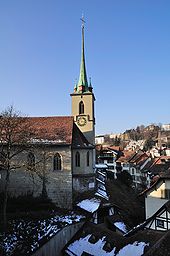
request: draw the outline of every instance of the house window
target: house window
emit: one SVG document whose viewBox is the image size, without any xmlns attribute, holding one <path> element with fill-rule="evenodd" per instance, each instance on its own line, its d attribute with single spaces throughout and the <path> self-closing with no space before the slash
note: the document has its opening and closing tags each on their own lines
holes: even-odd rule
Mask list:
<svg viewBox="0 0 170 256">
<path fill-rule="evenodd" d="M 84 114 L 84 105 L 83 101 L 80 101 L 79 106 L 79 114 Z"/>
<path fill-rule="evenodd" d="M 53 163 L 53 169 L 56 170 L 61 170 L 61 155 L 58 153 L 57 152 L 54 156 Z"/>
<path fill-rule="evenodd" d="M 157 219 L 156 222 L 156 226 L 162 228 L 164 228 L 164 221 L 159 219 Z"/>
<path fill-rule="evenodd" d="M 80 154 L 77 150 L 75 157 L 75 163 L 76 167 L 80 167 Z"/>
<path fill-rule="evenodd" d="M 87 166 L 89 166 L 89 150 L 87 153 Z"/>
<path fill-rule="evenodd" d="M 132 175 L 136 174 L 135 173 L 135 168 L 132 168 L 131 171 Z"/>
<path fill-rule="evenodd" d="M 29 152 L 27 158 L 27 169 L 30 170 L 34 170 L 35 168 L 35 157 L 33 153 L 31 152 Z"/>
</svg>

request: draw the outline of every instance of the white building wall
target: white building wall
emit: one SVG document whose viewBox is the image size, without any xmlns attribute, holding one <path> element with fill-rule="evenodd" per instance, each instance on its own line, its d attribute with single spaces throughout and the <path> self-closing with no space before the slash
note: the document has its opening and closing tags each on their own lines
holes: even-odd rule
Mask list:
<svg viewBox="0 0 170 256">
<path fill-rule="evenodd" d="M 95 137 L 95 144 L 103 144 L 104 142 L 104 136 L 97 136 L 99 137 Z"/>
<path fill-rule="evenodd" d="M 160 209 L 168 200 L 168 199 L 163 198 L 164 193 L 165 189 L 165 183 L 162 181 L 161 185 L 155 190 L 152 191 L 145 199 L 145 207 L 146 219 L 150 217 Z"/>
<path fill-rule="evenodd" d="M 146 198 L 145 199 L 145 205 L 146 219 L 147 219 L 157 212 L 168 200 L 166 199 L 156 198 L 149 196 Z"/>
<path fill-rule="evenodd" d="M 170 149 L 167 149 L 165 150 L 166 156 L 170 156 Z"/>
</svg>

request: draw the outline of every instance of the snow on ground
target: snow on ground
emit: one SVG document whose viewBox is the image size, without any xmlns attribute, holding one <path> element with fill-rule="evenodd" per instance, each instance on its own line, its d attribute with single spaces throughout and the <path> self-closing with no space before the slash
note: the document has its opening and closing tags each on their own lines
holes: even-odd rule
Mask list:
<svg viewBox="0 0 170 256">
<path fill-rule="evenodd" d="M 79 222 L 80 220 L 85 218 L 85 216 L 75 214 L 75 213 L 71 212 L 69 215 L 61 216 L 57 216 L 59 215 L 46 219 L 42 220 L 25 220 L 21 219 L 17 220 L 14 220 L 10 222 L 10 227 L 11 231 L 0 241 L 0 247 L 4 250 L 6 254 L 4 255 L 11 255 L 12 250 L 14 250 L 19 243 L 21 250 L 25 250 L 25 254 L 21 254 L 24 255 L 28 255 L 40 246 L 43 242 L 47 241 L 50 237 L 54 236 L 58 231 L 69 224 L 76 223 L 74 222 Z M 2 234 L 0 233 L 0 238 Z"/>
<path fill-rule="evenodd" d="M 95 243 L 91 243 L 88 241 L 91 235 L 92 234 L 90 234 L 85 237 L 78 240 L 69 245 L 65 252 L 67 252 L 69 256 L 80 256 L 84 253 L 83 252 L 89 253 L 90 255 L 97 256 L 133 256 L 141 256 L 143 255 L 145 246 L 149 245 L 143 242 L 134 242 L 133 244 L 129 244 L 124 247 L 117 253 L 115 252 L 116 250 L 115 246 L 111 251 L 112 252 L 106 252 L 103 248 L 103 247 L 105 244 L 105 237 L 104 237 L 100 239 Z"/>
<path fill-rule="evenodd" d="M 126 225 L 122 222 L 115 222 L 114 224 L 117 228 L 125 233 L 129 232 L 128 231 Z"/>
<path fill-rule="evenodd" d="M 87 211 L 92 213 L 94 212 L 99 208 L 101 201 L 100 199 L 93 198 L 91 199 L 86 199 L 78 203 L 77 206 L 78 206 L 83 209 Z"/>
</svg>

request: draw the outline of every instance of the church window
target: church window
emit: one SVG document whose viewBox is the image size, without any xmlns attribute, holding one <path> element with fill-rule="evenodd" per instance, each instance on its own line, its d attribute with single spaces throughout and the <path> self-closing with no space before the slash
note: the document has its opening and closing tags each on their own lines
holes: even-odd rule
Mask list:
<svg viewBox="0 0 170 256">
<path fill-rule="evenodd" d="M 61 170 L 61 155 L 58 153 L 57 152 L 54 156 L 53 162 L 53 166 L 54 170 Z"/>
<path fill-rule="evenodd" d="M 75 157 L 75 163 L 76 167 L 80 167 L 80 154 L 77 150 Z"/>
<path fill-rule="evenodd" d="M 89 150 L 87 153 L 87 166 L 89 166 Z"/>
<path fill-rule="evenodd" d="M 79 106 L 79 114 L 84 114 L 84 105 L 83 101 L 80 101 Z"/>
<path fill-rule="evenodd" d="M 27 158 L 27 169 L 30 170 L 34 170 L 35 168 L 35 157 L 33 153 L 31 152 L 29 152 Z"/>
</svg>

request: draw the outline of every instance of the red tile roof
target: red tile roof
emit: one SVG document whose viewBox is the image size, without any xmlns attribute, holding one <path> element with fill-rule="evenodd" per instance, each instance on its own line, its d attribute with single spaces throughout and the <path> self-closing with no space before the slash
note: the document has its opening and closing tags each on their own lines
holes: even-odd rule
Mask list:
<svg viewBox="0 0 170 256">
<path fill-rule="evenodd" d="M 128 162 L 132 157 L 133 156 L 137 153 L 134 153 L 134 151 L 128 151 L 124 150 L 123 152 L 123 156 L 122 156 L 119 158 L 118 158 L 117 162 Z"/>
<path fill-rule="evenodd" d="M 72 142 L 73 128 L 74 121 L 72 116 L 55 116 L 51 117 L 28 117 L 28 120 L 35 133 L 33 136 L 34 140 L 46 141 L 55 142 L 55 144 L 71 144 Z"/>
</svg>

